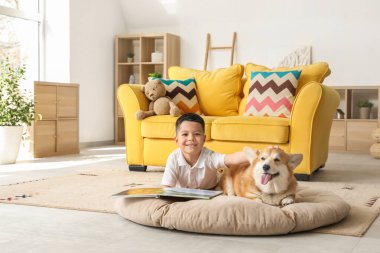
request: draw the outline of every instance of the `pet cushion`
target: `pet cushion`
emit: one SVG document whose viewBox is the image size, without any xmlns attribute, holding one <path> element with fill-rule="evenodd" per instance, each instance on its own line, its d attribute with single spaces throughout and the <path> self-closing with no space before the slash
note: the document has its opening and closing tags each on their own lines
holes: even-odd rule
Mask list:
<svg viewBox="0 0 380 253">
<path fill-rule="evenodd" d="M 201 114 L 200 108 L 197 97 L 195 81 L 193 78 L 190 78 L 185 80 L 181 80 L 159 79 L 165 85 L 166 91 L 166 96 L 170 98 L 184 113 L 194 113 Z"/>
<path fill-rule="evenodd" d="M 170 199 L 140 198 L 117 198 L 115 202 L 115 210 L 124 218 L 143 225 L 201 233 L 235 235 L 269 235 L 284 234 L 309 230 L 335 223 L 340 221 L 347 216 L 350 210 L 350 206 L 340 198 L 333 193 L 310 189 L 299 189 L 297 193 L 296 203 L 282 208 L 256 202 L 245 198 L 237 197 L 218 196 L 210 200 L 204 200 L 174 201 Z"/>
<path fill-rule="evenodd" d="M 264 66 L 251 63 L 246 64 L 245 71 L 245 75 L 247 79 L 244 85 L 243 92 L 244 96 L 239 106 L 239 116 L 244 114 L 251 81 L 251 73 L 253 72 L 266 71 L 264 72 L 277 71 L 289 71 L 298 70 L 302 71 L 298 81 L 298 85 L 296 91 L 296 95 L 302 87 L 308 83 L 312 81 L 319 82 L 317 83 L 322 83 L 325 78 L 331 73 L 328 64 L 324 62 L 318 62 L 318 63 L 290 68 L 286 68 L 284 67 L 271 69 Z"/>
<path fill-rule="evenodd" d="M 292 71 L 274 72 L 251 72 L 251 81 L 244 116 L 258 116 L 281 117 L 286 118 L 290 116 L 296 90 L 301 71 L 297 70 Z"/>
<path fill-rule="evenodd" d="M 205 115 L 216 116 L 229 116 L 238 115 L 239 104 L 241 100 L 240 95 L 242 91 L 242 78 L 244 67 L 238 63 L 227 68 L 224 68 L 213 71 L 204 71 L 178 67 L 169 67 L 169 77 L 172 79 L 184 79 L 194 77 L 196 82 L 197 92 L 201 110 Z"/>
</svg>

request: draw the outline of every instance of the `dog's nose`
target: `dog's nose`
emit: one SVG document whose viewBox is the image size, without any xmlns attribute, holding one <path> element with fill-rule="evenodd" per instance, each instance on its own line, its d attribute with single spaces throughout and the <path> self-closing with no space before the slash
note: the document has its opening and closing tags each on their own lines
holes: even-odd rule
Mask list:
<svg viewBox="0 0 380 253">
<path fill-rule="evenodd" d="M 270 170 L 270 165 L 266 164 L 263 165 L 263 169 L 266 173 L 266 171 Z"/>
</svg>

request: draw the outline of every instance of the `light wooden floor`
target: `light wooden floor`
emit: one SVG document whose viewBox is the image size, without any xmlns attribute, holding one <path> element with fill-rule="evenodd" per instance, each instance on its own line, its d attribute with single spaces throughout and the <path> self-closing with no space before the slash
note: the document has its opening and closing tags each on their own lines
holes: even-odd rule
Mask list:
<svg viewBox="0 0 380 253">
<path fill-rule="evenodd" d="M 202 235 L 147 227 L 135 224 L 119 217 L 119 215 L 36 207 L 0 204 L 0 252 L 97 252 L 200 252 L 247 252 L 308 253 L 339 252 L 368 253 L 375 252 L 380 253 L 380 217 L 376 220 L 364 237 L 360 238 L 356 237 L 329 235 L 313 233 L 302 233 L 280 236 L 256 237 Z M 124 160 L 125 151 L 123 147 L 117 146 L 109 146 L 82 150 L 80 155 L 49 158 L 45 159 L 20 161 L 13 165 L 6 165 L 0 166 L 0 185 L 7 183 L 60 175 L 97 168 L 111 168 L 116 166 L 127 169 Z M 312 177 L 312 181 L 329 181 L 380 184 L 380 161 L 363 154 L 331 153 L 325 168 Z"/>
</svg>

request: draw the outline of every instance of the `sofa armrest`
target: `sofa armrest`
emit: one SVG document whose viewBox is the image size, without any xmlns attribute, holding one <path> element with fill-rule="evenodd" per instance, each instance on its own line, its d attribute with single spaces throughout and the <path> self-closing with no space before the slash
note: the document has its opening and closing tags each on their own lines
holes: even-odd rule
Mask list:
<svg viewBox="0 0 380 253">
<path fill-rule="evenodd" d="M 132 165 L 135 164 L 141 165 L 145 163 L 143 163 L 143 139 L 141 133 L 141 121 L 136 120 L 135 115 L 137 111 L 141 110 L 148 111 L 149 102 L 142 90 L 142 85 L 123 84 L 117 88 L 117 95 L 118 101 L 121 107 L 124 117 L 125 139 L 126 150 L 127 154 L 126 155 L 128 164 Z"/>
<path fill-rule="evenodd" d="M 328 145 L 331 127 L 333 118 L 340 101 L 339 94 L 333 89 L 316 82 L 310 82 L 303 87 L 298 93 L 294 102 L 291 115 L 290 140 L 290 153 L 304 153 L 304 159 L 295 171 L 295 173 L 304 174 L 310 174 L 315 170 L 324 165 L 328 156 Z"/>
</svg>

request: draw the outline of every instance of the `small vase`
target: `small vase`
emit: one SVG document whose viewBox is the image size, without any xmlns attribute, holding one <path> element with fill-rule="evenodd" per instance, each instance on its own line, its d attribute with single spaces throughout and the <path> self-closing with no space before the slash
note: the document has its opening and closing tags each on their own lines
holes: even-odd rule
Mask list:
<svg viewBox="0 0 380 253">
<path fill-rule="evenodd" d="M 134 84 L 135 82 L 135 76 L 133 74 L 131 75 L 130 75 L 128 84 L 129 83 L 130 84 Z"/>
<path fill-rule="evenodd" d="M 361 107 L 360 110 L 360 119 L 370 119 L 370 117 L 371 107 Z"/>
<path fill-rule="evenodd" d="M 128 63 L 132 63 L 133 62 L 133 58 L 129 58 L 128 56 L 127 61 Z"/>
</svg>

